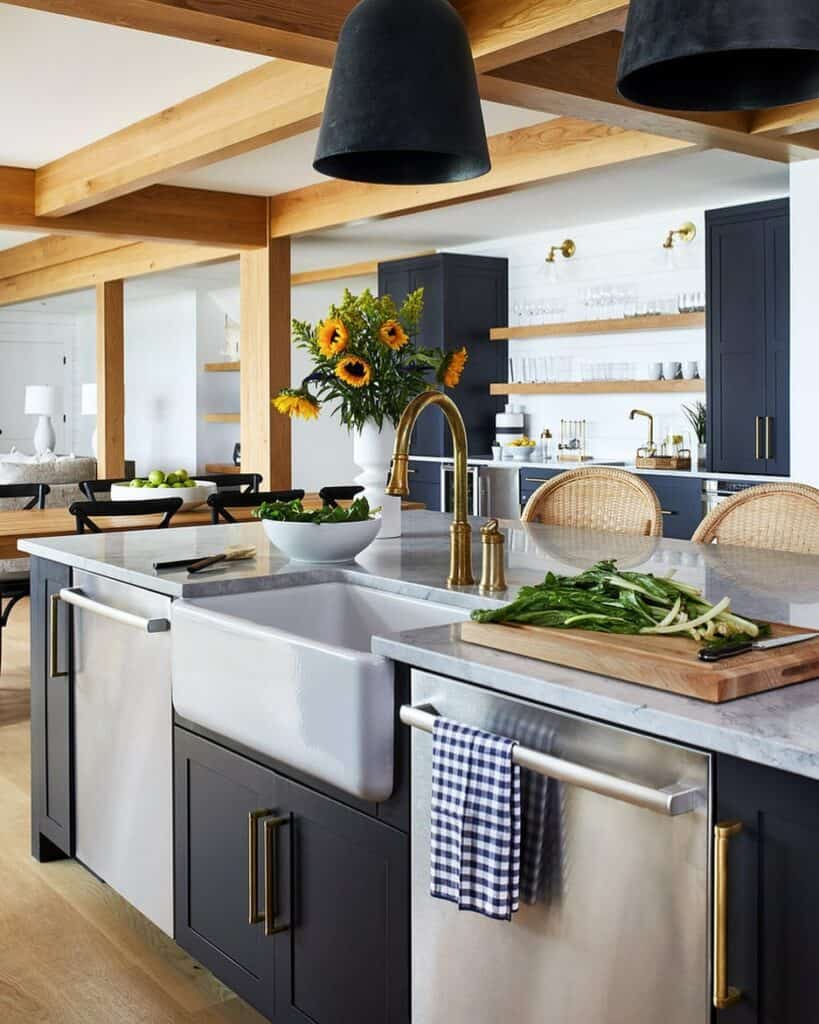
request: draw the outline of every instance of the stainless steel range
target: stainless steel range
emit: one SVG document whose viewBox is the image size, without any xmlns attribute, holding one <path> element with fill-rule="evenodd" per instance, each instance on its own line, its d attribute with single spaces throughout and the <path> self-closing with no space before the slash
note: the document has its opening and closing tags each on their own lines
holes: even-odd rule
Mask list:
<svg viewBox="0 0 819 1024">
<path fill-rule="evenodd" d="M 550 734 L 555 776 L 574 781 L 551 784 L 547 882 L 537 903 L 523 906 L 508 924 L 465 912 L 429 896 L 429 829 L 432 738 L 419 728 L 412 728 L 413 789 L 412 882 L 413 950 L 413 1024 L 704 1024 L 711 1020 L 709 958 L 709 755 L 416 671 L 412 683 L 412 704 L 471 725 L 510 735 L 517 721 L 525 736 Z"/>
</svg>

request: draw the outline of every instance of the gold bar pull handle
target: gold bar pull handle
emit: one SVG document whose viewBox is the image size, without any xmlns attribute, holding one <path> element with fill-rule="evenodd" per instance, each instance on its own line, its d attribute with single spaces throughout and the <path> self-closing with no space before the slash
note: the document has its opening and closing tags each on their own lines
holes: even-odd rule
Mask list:
<svg viewBox="0 0 819 1024">
<path fill-rule="evenodd" d="M 772 427 L 773 417 L 769 416 L 765 416 L 765 458 L 768 460 L 772 458 Z"/>
<path fill-rule="evenodd" d="M 760 438 L 762 417 L 756 415 L 755 420 L 755 459 L 760 462 L 763 458 L 761 453 Z"/>
<path fill-rule="evenodd" d="M 274 813 L 272 809 L 251 811 L 248 816 L 248 893 L 249 907 L 248 920 L 251 925 L 260 923 L 264 921 L 264 914 L 258 913 L 258 823 L 260 819 L 269 817 Z"/>
<path fill-rule="evenodd" d="M 59 672 L 59 609 L 61 597 L 58 591 L 50 595 L 50 614 L 49 669 L 49 678 L 63 678 L 68 676 L 68 670 Z"/>
<path fill-rule="evenodd" d="M 743 826 L 740 821 L 732 820 L 714 825 L 714 898 L 713 917 L 714 939 L 713 961 L 714 967 L 713 990 L 713 1003 L 716 1009 L 722 1009 L 732 1006 L 741 999 L 741 991 L 729 985 L 727 981 L 728 955 L 728 861 L 730 839 L 742 832 Z"/>
<path fill-rule="evenodd" d="M 276 924 L 276 917 L 278 913 L 277 899 L 278 883 L 278 859 L 276 855 L 276 838 L 280 828 L 290 823 L 289 817 L 277 817 L 265 820 L 264 831 L 265 884 L 265 910 L 264 919 L 265 927 L 264 932 L 267 937 L 289 930 L 289 923 Z"/>
</svg>

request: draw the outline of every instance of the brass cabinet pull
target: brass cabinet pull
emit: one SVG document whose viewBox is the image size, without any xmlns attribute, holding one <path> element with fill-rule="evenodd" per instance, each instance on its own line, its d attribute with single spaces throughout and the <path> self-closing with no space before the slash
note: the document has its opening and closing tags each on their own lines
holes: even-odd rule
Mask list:
<svg viewBox="0 0 819 1024">
<path fill-rule="evenodd" d="M 60 594 L 57 592 L 50 595 L 50 624 L 49 663 L 49 678 L 63 678 L 68 676 L 68 670 L 60 672 L 58 668 L 59 658 L 59 614 Z"/>
<path fill-rule="evenodd" d="M 744 827 L 740 821 L 732 820 L 714 825 L 714 905 L 713 912 L 714 944 L 713 959 L 714 967 L 713 990 L 713 1003 L 716 1009 L 728 1008 L 738 1002 L 741 997 L 741 991 L 727 984 L 728 950 L 728 863 L 729 840 L 740 833 Z"/>
<path fill-rule="evenodd" d="M 260 819 L 268 817 L 273 814 L 272 809 L 251 811 L 248 816 L 248 872 L 249 924 L 256 924 L 264 921 L 264 915 L 258 912 L 258 858 L 257 854 L 258 842 L 258 823 Z"/>
<path fill-rule="evenodd" d="M 278 879 L 278 861 L 276 855 L 276 837 L 280 828 L 289 824 L 289 817 L 276 817 L 265 820 L 264 831 L 265 886 L 265 899 L 264 930 L 266 937 L 286 931 L 290 927 L 287 923 L 276 925 L 275 920 L 278 912 L 277 901 Z"/>
<path fill-rule="evenodd" d="M 771 442 L 772 438 L 772 424 L 773 418 L 769 416 L 765 416 L 765 459 L 772 459 L 771 450 L 772 446 Z"/>
<path fill-rule="evenodd" d="M 755 457 L 757 461 L 762 460 L 763 457 L 760 448 L 760 432 L 762 417 L 756 415 L 755 420 Z"/>
<path fill-rule="evenodd" d="M 665 516 L 673 516 L 678 514 L 678 512 L 677 511 L 665 510 L 661 510 L 661 514 Z"/>
</svg>

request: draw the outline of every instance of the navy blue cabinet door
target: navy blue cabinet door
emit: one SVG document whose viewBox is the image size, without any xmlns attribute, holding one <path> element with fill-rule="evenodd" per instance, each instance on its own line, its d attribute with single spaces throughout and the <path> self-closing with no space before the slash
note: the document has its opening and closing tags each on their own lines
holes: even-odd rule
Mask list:
<svg viewBox="0 0 819 1024">
<path fill-rule="evenodd" d="M 61 588 L 71 586 L 71 567 L 34 557 L 31 563 L 30 623 L 31 627 L 31 810 L 32 854 L 39 861 L 54 860 L 73 855 L 74 841 L 72 731 L 73 681 L 70 607 L 64 604 L 53 607 L 51 599 Z M 49 651 L 51 615 L 57 614 L 57 665 L 52 665 Z"/>
<path fill-rule="evenodd" d="M 409 840 L 407 834 L 177 726 L 174 759 L 175 849 L 175 940 L 271 1021 L 319 1024 L 409 1024 Z M 270 896 L 273 904 L 275 933 L 266 936 L 264 923 L 250 923 L 251 905 L 260 917 Z M 256 814 L 255 873 L 251 875 L 252 816 Z M 265 857 L 265 822 L 280 821 L 268 838 L 269 860 Z"/>
<path fill-rule="evenodd" d="M 681 474 L 679 477 L 647 474 L 641 474 L 642 479 L 653 488 L 661 504 L 663 532 L 664 536 L 673 539 L 689 540 L 703 517 L 702 486 L 701 479 Z"/>
<path fill-rule="evenodd" d="M 379 265 L 379 294 L 390 294 L 399 305 L 409 291 L 424 287 L 425 308 L 417 341 L 422 346 L 443 348 L 450 351 L 467 346 L 469 358 L 460 386 L 451 393 L 465 418 L 471 453 L 487 455 L 494 436 L 494 414 L 502 408 L 502 400 L 489 395 L 489 384 L 506 379 L 507 342 L 489 342 L 489 329 L 504 324 L 508 317 L 508 264 L 506 259 L 442 253 L 431 256 L 387 262 Z M 451 440 L 442 415 L 434 410 L 422 416 L 416 427 L 411 448 L 413 455 L 452 456 Z"/>
<path fill-rule="evenodd" d="M 789 207 L 787 199 L 706 212 L 707 244 L 708 433 L 709 469 L 718 472 L 788 475 L 789 469 Z"/>
<path fill-rule="evenodd" d="M 816 950 L 816 921 L 819 916 L 819 886 L 816 867 L 819 862 L 819 782 L 728 757 L 717 758 L 716 789 L 716 822 L 739 820 L 743 830 L 728 842 L 728 983 L 742 992 L 738 1003 L 716 1013 L 716 1020 L 728 1024 L 802 1024 L 816 1019 L 819 1002 L 819 975 Z"/>
</svg>

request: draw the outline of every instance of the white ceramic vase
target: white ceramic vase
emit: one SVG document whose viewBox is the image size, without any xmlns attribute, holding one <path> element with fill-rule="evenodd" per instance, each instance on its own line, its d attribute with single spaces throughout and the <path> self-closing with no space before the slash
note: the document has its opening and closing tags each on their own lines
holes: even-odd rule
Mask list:
<svg viewBox="0 0 819 1024">
<path fill-rule="evenodd" d="M 393 538 L 401 536 L 401 499 L 385 493 L 395 441 L 395 427 L 387 420 L 380 429 L 373 421 L 367 421 L 359 432 L 353 432 L 353 462 L 363 470 L 354 480 L 365 487 L 364 495 L 372 508 L 381 507 L 382 525 L 377 539 Z"/>
</svg>

